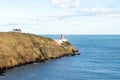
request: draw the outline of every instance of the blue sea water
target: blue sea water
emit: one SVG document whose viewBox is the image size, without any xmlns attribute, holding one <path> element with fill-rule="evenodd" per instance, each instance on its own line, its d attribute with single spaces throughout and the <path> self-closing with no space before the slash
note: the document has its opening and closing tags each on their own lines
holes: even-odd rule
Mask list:
<svg viewBox="0 0 120 80">
<path fill-rule="evenodd" d="M 65 57 L 61 57 L 63 58 L 48 61 L 41 63 L 28 64 L 24 66 L 16 67 L 17 68 L 7 70 L 4 74 L 4 76 L 0 76 L 0 80 L 120 80 L 120 36 L 118 35 L 115 36 L 115 35 L 108 36 L 108 35 L 86 35 L 66 35 L 65 37 L 79 50 L 81 55 L 79 56 Z M 43 35 L 54 39 L 61 37 L 58 35 Z"/>
</svg>

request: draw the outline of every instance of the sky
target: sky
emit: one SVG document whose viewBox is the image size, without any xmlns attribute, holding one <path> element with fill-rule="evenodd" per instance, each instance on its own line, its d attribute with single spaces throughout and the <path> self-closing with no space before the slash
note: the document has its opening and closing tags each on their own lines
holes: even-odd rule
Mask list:
<svg viewBox="0 0 120 80">
<path fill-rule="evenodd" d="M 120 34 L 120 0 L 0 0 L 0 32 L 5 32 L 10 31 L 14 28 L 20 28 L 23 32 L 27 33 L 42 34 L 85 34 Z"/>
</svg>

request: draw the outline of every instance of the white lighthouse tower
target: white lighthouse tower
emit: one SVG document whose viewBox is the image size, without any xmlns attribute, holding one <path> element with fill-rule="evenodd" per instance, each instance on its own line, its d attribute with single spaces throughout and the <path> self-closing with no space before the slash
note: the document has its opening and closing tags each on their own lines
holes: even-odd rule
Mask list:
<svg viewBox="0 0 120 80">
<path fill-rule="evenodd" d="M 65 38 L 63 34 L 62 33 L 60 39 L 56 40 L 55 41 L 59 44 L 57 45 L 61 45 L 63 42 L 67 42 L 69 40 L 65 39 Z"/>
<path fill-rule="evenodd" d="M 62 33 L 61 35 L 61 39 L 64 39 L 64 35 Z"/>
</svg>

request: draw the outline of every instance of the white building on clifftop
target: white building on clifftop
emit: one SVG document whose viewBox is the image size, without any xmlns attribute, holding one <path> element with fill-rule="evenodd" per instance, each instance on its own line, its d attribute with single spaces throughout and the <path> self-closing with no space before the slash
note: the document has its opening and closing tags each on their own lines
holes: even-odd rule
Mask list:
<svg viewBox="0 0 120 80">
<path fill-rule="evenodd" d="M 57 40 L 54 40 L 59 44 L 57 45 L 61 45 L 64 41 L 65 42 L 69 41 L 63 37 L 65 36 L 62 34 L 61 33 L 61 38 Z"/>
</svg>

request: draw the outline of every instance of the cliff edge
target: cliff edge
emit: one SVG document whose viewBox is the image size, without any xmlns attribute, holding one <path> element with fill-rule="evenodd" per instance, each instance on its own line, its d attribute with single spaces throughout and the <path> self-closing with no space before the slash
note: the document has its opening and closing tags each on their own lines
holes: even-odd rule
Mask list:
<svg viewBox="0 0 120 80">
<path fill-rule="evenodd" d="M 24 64 L 37 61 L 44 61 L 44 60 L 56 58 L 67 55 L 74 55 L 77 50 L 75 49 L 73 45 L 72 45 L 67 41 L 64 42 L 60 45 L 55 41 L 49 38 L 44 37 L 35 35 L 33 34 L 22 33 L 10 32 L 0 32 L 0 69 L 5 69 L 17 66 L 18 65 Z"/>
</svg>

